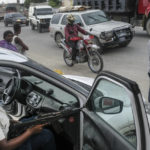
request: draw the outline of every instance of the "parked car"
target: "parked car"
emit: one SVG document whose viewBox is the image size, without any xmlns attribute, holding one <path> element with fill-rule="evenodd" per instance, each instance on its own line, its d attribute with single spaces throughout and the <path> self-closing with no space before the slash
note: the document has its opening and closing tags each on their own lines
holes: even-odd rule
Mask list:
<svg viewBox="0 0 150 150">
<path fill-rule="evenodd" d="M 149 150 L 150 146 L 150 128 L 141 93 L 137 83 L 119 75 L 106 71 L 101 72 L 95 79 L 90 92 L 83 87 L 32 60 L 18 53 L 0 48 L 0 95 L 3 106 L 8 113 L 15 118 L 19 119 L 31 116 L 34 116 L 33 122 L 40 118 L 43 122 L 45 115 L 47 114 L 53 118 L 47 128 L 52 130 L 55 136 L 57 149 L 82 150 L 100 150 L 98 149 L 107 150 Z M 118 126 L 122 120 L 128 120 L 128 126 L 123 133 Z M 113 116 L 117 121 L 112 123 L 109 118 Z M 14 130 L 17 132 L 21 132 L 16 127 L 9 130 Z M 62 114 L 63 118 L 59 118 L 58 114 Z M 121 120 L 116 116 L 120 115 Z M 45 119 L 45 123 L 50 120 Z M 128 113 L 124 113 L 128 109 Z M 128 119 L 130 114 L 130 121 Z M 38 121 L 37 124 L 42 122 Z M 22 128 L 24 125 L 22 122 Z"/>
<path fill-rule="evenodd" d="M 64 28 L 67 22 L 66 16 L 70 13 L 74 15 L 76 19 L 75 23 L 77 23 L 84 29 L 95 36 L 94 41 L 96 44 L 100 46 L 100 52 L 101 52 L 106 48 L 110 47 L 119 46 L 123 47 L 128 45 L 131 41 L 133 37 L 134 33 L 134 30 L 130 24 L 123 22 L 111 20 L 102 10 L 86 10 L 82 11 L 77 11 L 67 12 L 57 13 L 54 15 L 53 16 L 50 23 L 50 36 L 53 37 L 59 48 L 60 46 L 60 42 L 63 37 L 64 39 Z"/>
<path fill-rule="evenodd" d="M 6 13 L 4 17 L 4 25 L 7 26 L 10 24 L 20 23 L 21 24 L 25 24 L 27 27 L 29 24 L 29 20 L 26 18 L 28 17 L 26 17 L 22 14 L 18 12 L 14 12 L 12 13 Z"/>
</svg>

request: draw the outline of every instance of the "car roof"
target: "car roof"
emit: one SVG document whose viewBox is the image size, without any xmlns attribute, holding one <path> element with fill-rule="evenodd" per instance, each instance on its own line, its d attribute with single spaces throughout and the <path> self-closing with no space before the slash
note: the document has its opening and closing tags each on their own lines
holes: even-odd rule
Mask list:
<svg viewBox="0 0 150 150">
<path fill-rule="evenodd" d="M 33 6 L 33 7 L 35 7 L 35 8 L 53 8 L 51 6 Z M 32 6 L 31 6 L 32 7 Z"/>
<path fill-rule="evenodd" d="M 90 9 L 82 11 L 76 11 L 62 12 L 57 12 L 60 14 L 83 14 L 93 12 L 99 11 L 101 10 L 93 9 L 88 10 Z"/>
</svg>

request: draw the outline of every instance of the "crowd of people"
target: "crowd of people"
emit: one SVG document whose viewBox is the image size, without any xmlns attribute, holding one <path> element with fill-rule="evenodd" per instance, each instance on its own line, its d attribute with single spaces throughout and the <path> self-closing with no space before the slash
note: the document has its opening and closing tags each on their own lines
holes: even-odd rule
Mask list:
<svg viewBox="0 0 150 150">
<path fill-rule="evenodd" d="M 29 50 L 28 46 L 27 46 L 19 36 L 19 35 L 21 32 L 21 25 L 19 24 L 14 24 L 13 28 L 14 32 L 10 30 L 6 30 L 3 34 L 3 40 L 0 41 L 0 47 L 4 48 L 20 53 L 25 55 L 26 51 Z"/>
</svg>

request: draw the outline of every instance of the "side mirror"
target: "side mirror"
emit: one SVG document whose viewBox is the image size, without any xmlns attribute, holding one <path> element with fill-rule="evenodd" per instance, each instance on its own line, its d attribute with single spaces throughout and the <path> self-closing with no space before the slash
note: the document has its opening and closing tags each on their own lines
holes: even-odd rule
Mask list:
<svg viewBox="0 0 150 150">
<path fill-rule="evenodd" d="M 101 97 L 99 100 L 100 113 L 101 112 L 105 114 L 114 114 L 121 113 L 123 108 L 123 102 L 119 100 L 108 97 Z"/>
<path fill-rule="evenodd" d="M 94 28 L 90 28 L 90 33 L 93 29 Z"/>
</svg>

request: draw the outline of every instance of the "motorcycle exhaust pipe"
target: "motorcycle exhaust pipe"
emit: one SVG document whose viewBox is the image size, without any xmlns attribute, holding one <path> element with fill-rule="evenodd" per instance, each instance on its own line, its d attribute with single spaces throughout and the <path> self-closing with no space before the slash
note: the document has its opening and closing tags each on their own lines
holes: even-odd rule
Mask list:
<svg viewBox="0 0 150 150">
<path fill-rule="evenodd" d="M 61 47 L 68 52 L 68 48 L 62 43 L 60 43 Z"/>
</svg>

